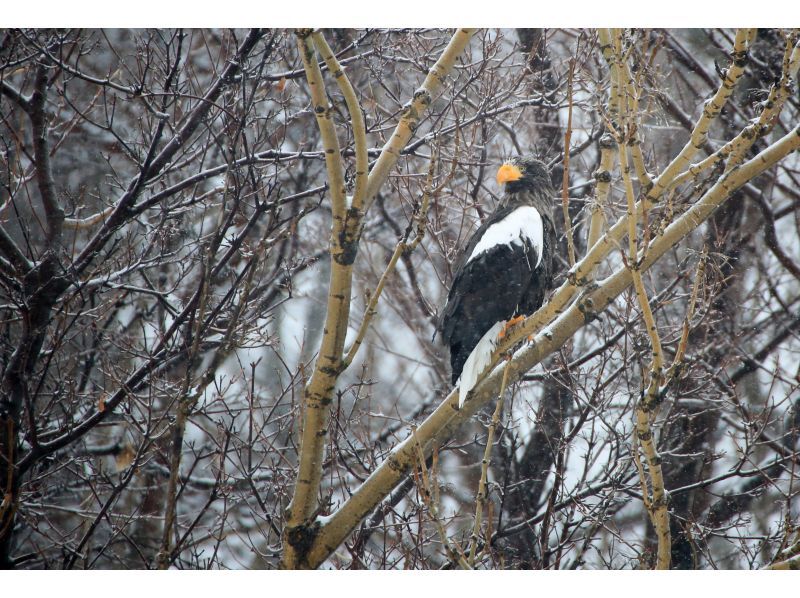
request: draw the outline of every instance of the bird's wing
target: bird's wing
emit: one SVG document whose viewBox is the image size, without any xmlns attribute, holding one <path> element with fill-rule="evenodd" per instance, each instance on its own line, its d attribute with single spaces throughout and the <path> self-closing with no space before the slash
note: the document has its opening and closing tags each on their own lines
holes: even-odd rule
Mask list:
<svg viewBox="0 0 800 598">
<path fill-rule="evenodd" d="M 462 288 L 467 259 L 472 253 L 488 228 L 509 214 L 513 210 L 505 208 L 495 211 L 471 236 L 466 246 L 456 259 L 453 266 L 454 276 L 448 295 L 447 303 L 440 315 L 436 327 L 442 334 L 443 340 L 448 344 L 452 332 L 453 318 L 459 307 L 461 294 L 458 290 Z"/>
</svg>

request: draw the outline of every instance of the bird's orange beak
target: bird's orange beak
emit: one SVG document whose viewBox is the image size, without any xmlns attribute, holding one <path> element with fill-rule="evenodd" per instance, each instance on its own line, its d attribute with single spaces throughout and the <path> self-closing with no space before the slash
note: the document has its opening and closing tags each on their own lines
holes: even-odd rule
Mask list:
<svg viewBox="0 0 800 598">
<path fill-rule="evenodd" d="M 504 163 L 499 169 L 496 176 L 498 184 L 502 184 L 510 182 L 516 181 L 522 178 L 522 173 L 518 167 L 509 163 Z"/>
</svg>

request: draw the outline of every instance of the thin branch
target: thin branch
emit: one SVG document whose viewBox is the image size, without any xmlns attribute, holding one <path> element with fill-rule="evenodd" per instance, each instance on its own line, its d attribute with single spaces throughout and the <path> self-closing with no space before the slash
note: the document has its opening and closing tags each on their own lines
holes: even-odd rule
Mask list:
<svg viewBox="0 0 800 598">
<path fill-rule="evenodd" d="M 380 156 L 374 165 L 369 175 L 365 199 L 365 210 L 370 206 L 380 188 L 386 180 L 428 108 L 445 83 L 446 77 L 454 67 L 456 59 L 463 53 L 477 29 L 460 29 L 454 34 L 445 50 L 429 72 L 419 89 L 414 93 L 414 97 L 403 109 L 400 120 L 394 132 L 383 148 Z"/>
</svg>

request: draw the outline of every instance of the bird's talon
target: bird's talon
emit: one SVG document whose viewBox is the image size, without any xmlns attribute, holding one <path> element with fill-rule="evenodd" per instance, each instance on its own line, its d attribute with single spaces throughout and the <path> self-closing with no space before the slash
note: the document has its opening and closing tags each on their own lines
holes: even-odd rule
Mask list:
<svg viewBox="0 0 800 598">
<path fill-rule="evenodd" d="M 503 328 L 498 335 L 498 339 L 501 340 L 505 338 L 510 330 L 516 326 L 525 319 L 526 316 L 520 315 L 513 318 L 506 323 Z"/>
</svg>

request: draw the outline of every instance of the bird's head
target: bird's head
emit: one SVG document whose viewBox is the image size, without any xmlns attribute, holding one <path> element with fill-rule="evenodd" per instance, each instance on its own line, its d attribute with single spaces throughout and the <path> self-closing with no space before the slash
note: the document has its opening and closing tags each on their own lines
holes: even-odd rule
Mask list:
<svg viewBox="0 0 800 598">
<path fill-rule="evenodd" d="M 497 180 L 504 188 L 505 192 L 501 198 L 498 208 L 520 205 L 533 205 L 544 215 L 549 217 L 552 201 L 555 196 L 555 191 L 552 185 L 550 175 L 544 163 L 532 156 L 519 156 L 510 159 L 501 166 L 497 173 Z"/>
<path fill-rule="evenodd" d="M 497 170 L 497 183 L 505 186 L 506 192 L 513 193 L 527 189 L 528 190 L 538 191 L 552 187 L 549 173 L 544 163 L 532 156 L 518 156 L 508 160 Z"/>
</svg>

